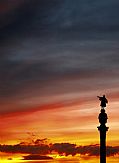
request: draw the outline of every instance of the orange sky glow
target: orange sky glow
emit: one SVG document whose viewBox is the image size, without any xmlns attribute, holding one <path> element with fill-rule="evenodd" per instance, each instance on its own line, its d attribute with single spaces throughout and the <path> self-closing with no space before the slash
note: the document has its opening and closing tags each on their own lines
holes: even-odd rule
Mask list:
<svg viewBox="0 0 119 163">
<path fill-rule="evenodd" d="M 80 145 L 82 146 L 99 144 L 99 134 L 97 128 L 98 124 L 98 116 L 100 109 L 99 102 L 95 95 L 94 98 L 91 96 L 87 96 L 87 100 L 85 101 L 82 96 L 82 101 L 76 99 L 67 101 L 63 101 L 59 102 L 55 101 L 48 104 L 42 104 L 42 106 L 26 109 L 26 111 L 16 112 L 4 114 L 1 117 L 0 126 L 1 124 L 0 143 L 3 144 L 10 145 L 14 145 L 23 142 L 31 143 L 38 139 L 48 138 L 48 143 L 67 143 Z M 107 134 L 107 146 L 119 146 L 118 136 L 119 134 L 118 127 L 119 125 L 117 112 L 119 104 L 115 97 L 109 97 L 109 99 L 112 98 L 107 107 L 108 121 L 109 130 Z M 78 159 L 85 163 L 88 159 L 88 163 L 91 157 L 92 162 L 93 161 L 99 160 L 99 157 L 92 157 L 87 156 L 83 157 L 79 156 L 79 155 L 71 157 L 67 156 L 58 156 L 58 154 L 51 154 L 53 159 L 63 161 L 63 159 L 72 160 L 78 161 Z M 9 158 L 13 158 L 12 162 L 18 161 L 22 158 L 23 154 L 13 154 L 7 153 L 5 154 L 1 153 L 1 156 L 4 161 Z M 108 159 L 109 161 L 113 158 L 109 157 Z"/>
</svg>

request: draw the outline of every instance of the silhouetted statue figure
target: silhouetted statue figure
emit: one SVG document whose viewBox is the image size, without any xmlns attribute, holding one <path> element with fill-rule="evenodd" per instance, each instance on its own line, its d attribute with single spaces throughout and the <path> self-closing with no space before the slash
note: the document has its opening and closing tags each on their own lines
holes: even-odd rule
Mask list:
<svg viewBox="0 0 119 163">
<path fill-rule="evenodd" d="M 97 96 L 101 102 L 100 106 L 101 106 L 103 110 L 105 108 L 107 103 L 108 103 L 108 101 L 105 96 L 106 95 L 101 96 L 103 97 Z"/>
<path fill-rule="evenodd" d="M 101 109 L 101 113 L 100 113 L 98 118 L 101 125 L 105 125 L 107 122 L 107 118 L 108 120 L 107 114 L 106 114 L 104 109 Z"/>
</svg>

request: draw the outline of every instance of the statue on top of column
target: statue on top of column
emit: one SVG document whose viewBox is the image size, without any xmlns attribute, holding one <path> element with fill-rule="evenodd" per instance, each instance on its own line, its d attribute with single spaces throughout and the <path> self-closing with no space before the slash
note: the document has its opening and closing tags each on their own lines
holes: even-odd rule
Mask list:
<svg viewBox="0 0 119 163">
<path fill-rule="evenodd" d="M 108 101 L 105 96 L 106 95 L 101 96 L 103 97 L 97 96 L 101 102 L 100 105 L 102 110 L 103 109 L 105 108 L 107 103 L 108 103 Z"/>
</svg>

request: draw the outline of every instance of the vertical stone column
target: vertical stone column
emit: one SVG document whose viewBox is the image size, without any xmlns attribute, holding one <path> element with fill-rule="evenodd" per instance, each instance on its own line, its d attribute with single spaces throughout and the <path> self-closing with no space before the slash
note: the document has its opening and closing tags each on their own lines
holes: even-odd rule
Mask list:
<svg viewBox="0 0 119 163">
<path fill-rule="evenodd" d="M 97 127 L 100 133 L 100 163 L 106 163 L 106 132 L 108 131 L 108 127 L 106 127 L 107 119 L 108 119 L 107 114 L 106 114 L 104 109 L 101 109 L 101 113 L 100 113 L 98 118 L 99 120 L 100 126 Z"/>
</svg>

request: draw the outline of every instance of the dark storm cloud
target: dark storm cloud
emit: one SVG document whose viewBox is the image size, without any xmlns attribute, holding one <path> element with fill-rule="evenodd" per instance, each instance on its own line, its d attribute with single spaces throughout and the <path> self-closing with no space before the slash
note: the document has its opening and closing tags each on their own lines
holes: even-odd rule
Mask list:
<svg viewBox="0 0 119 163">
<path fill-rule="evenodd" d="M 79 30 L 89 29 L 90 30 L 94 29 L 101 30 L 106 29 L 110 30 L 116 29 L 118 30 L 119 23 L 118 16 L 119 11 L 118 10 L 119 2 L 109 0 L 107 4 L 107 0 L 103 1 L 94 0 L 88 1 L 78 0 L 72 1 L 74 0 L 64 0 L 61 5 L 57 11 L 55 11 L 55 14 L 53 13 L 52 17 L 48 17 L 47 21 L 48 21 L 49 25 L 51 23 L 56 26 L 59 27 L 63 28 L 74 27 Z"/>
<path fill-rule="evenodd" d="M 106 29 L 111 30 L 115 29 L 118 30 L 119 22 L 118 18 L 119 10 L 118 12 L 119 2 L 117 1 L 110 0 L 107 2 L 106 0 L 102 1 L 94 0 L 89 1 L 77 0 L 48 0 L 42 1 L 44 0 L 37 0 L 35 1 L 31 0 L 23 1 L 17 0 L 19 1 L 13 0 L 6 0 L 2 2 L 0 2 L 0 4 L 2 9 L 0 13 L 0 17 L 1 23 L 2 25 L 3 17 L 4 19 L 3 26 L 1 25 L 3 27 L 4 27 L 4 22 L 10 29 L 10 30 L 18 28 L 21 28 L 23 25 L 22 31 L 23 33 L 30 28 L 30 30 L 37 29 L 41 30 L 43 28 L 48 29 L 71 28 L 75 27 L 77 29 L 83 31 L 81 30 L 87 29 L 91 30 L 95 29 L 100 30 Z M 12 22 L 14 24 L 11 26 Z"/>
<path fill-rule="evenodd" d="M 31 154 L 27 157 L 30 159 L 31 158 L 35 158 L 35 155 L 37 156 L 36 158 L 40 158 L 40 156 L 46 156 L 44 155 L 52 154 L 54 152 L 60 154 L 58 155 L 63 155 L 67 156 L 70 155 L 75 156 L 77 154 L 81 154 L 82 156 L 86 154 L 88 154 L 90 156 L 99 156 L 99 145 L 95 145 L 79 146 L 75 145 L 77 144 L 64 143 L 46 144 L 34 144 L 30 145 L 26 144 L 26 145 L 22 143 L 23 144 L 11 145 L 0 145 L 0 151 L 6 153 L 16 153 L 27 154 Z M 107 146 L 107 156 L 113 156 L 117 154 L 119 154 L 119 147 L 117 146 L 113 147 L 111 146 Z"/>
<path fill-rule="evenodd" d="M 27 156 L 22 156 L 25 158 L 22 160 L 50 160 L 54 158 L 47 156 L 34 155 L 32 154 Z"/>
<path fill-rule="evenodd" d="M 0 15 L 1 29 L 3 32 L 0 36 L 2 36 L 3 39 L 4 37 L 4 36 L 8 38 L 12 33 L 12 37 L 18 33 L 23 34 L 27 33 L 27 31 L 32 30 L 34 30 L 34 27 L 37 27 L 37 21 L 38 23 L 38 29 L 42 28 L 43 26 L 41 25 L 45 25 L 45 17 L 48 17 L 49 13 L 57 6 L 58 1 L 54 0 L 49 1 L 49 0 L 44 1 L 42 0 L 34 0 L 36 1 L 30 0 L 25 0 L 27 1 L 21 0 L 7 0 L 0 2 L 0 9 L 1 7 Z"/>
<path fill-rule="evenodd" d="M 24 1 L 20 0 L 5 0 L 0 2 L 0 33 L 1 41 L 0 50 L 1 54 L 0 57 L 0 96 L 7 104 L 7 100 L 15 96 L 16 97 L 20 95 L 25 96 L 25 92 L 31 93 L 34 90 L 39 90 L 41 96 L 46 91 L 41 89 L 50 85 L 53 90 L 59 88 L 58 84 L 53 88 L 53 81 L 60 80 L 68 77 L 70 81 L 74 75 L 79 78 L 86 86 L 86 81 L 89 77 L 91 79 L 97 78 L 97 80 L 103 78 L 107 79 L 111 76 L 116 79 L 118 75 L 118 71 L 114 71 L 118 69 L 118 61 L 119 57 L 118 41 L 119 36 L 118 31 L 119 22 L 118 18 L 119 12 L 118 8 L 119 6 L 119 2 L 111 0 L 107 1 L 105 0 L 101 1 L 95 0 L 88 1 L 80 0 L 33 0 L 28 0 Z M 92 83 L 96 86 L 96 82 L 92 80 Z M 90 87 L 89 82 L 86 87 Z M 113 30 L 114 33 L 110 34 Z M 101 72 L 102 68 L 104 72 Z M 110 71 L 110 74 L 107 72 Z M 81 85 L 80 89 L 82 89 Z"/>
<path fill-rule="evenodd" d="M 53 41 L 49 43 L 45 40 L 45 46 L 40 40 L 38 43 L 34 43 L 34 41 L 27 40 L 24 46 L 24 39 L 23 43 L 17 47 L 10 47 L 11 56 L 10 54 L 1 61 L 0 69 L 1 81 L 1 96 L 4 96 L 17 94 L 19 89 L 23 89 L 29 85 L 34 86 L 38 83 L 39 87 L 42 86 L 55 79 L 62 79 L 68 77 L 72 79 L 73 76 L 76 76 L 81 79 L 96 78 L 107 78 L 111 75 L 115 78 L 118 74 L 118 72 L 113 70 L 116 67 L 118 67 L 118 42 L 113 42 L 94 41 L 89 43 L 84 41 L 82 42 L 74 41 L 59 41 L 56 43 Z M 103 68 L 103 72 L 99 71 Z M 103 42 L 103 45 L 100 44 Z M 6 51 L 7 54 L 7 50 Z"/>
</svg>

